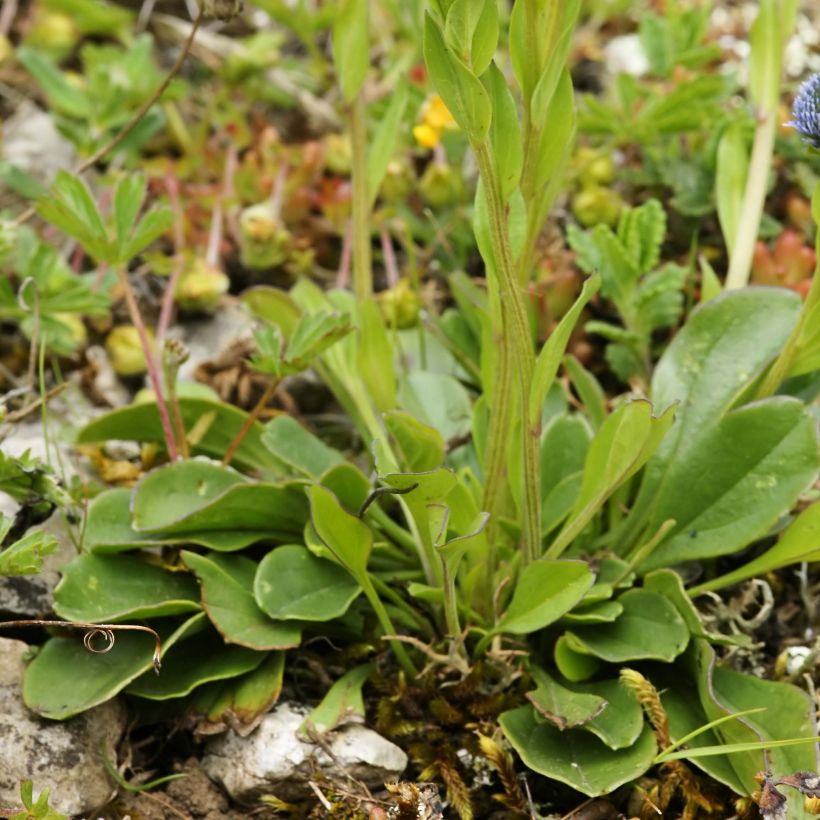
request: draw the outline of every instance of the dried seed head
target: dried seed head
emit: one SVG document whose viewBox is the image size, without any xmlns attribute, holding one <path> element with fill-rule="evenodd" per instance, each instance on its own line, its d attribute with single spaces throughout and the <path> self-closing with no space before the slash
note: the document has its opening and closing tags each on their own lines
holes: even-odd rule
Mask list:
<svg viewBox="0 0 820 820">
<path fill-rule="evenodd" d="M 216 18 L 220 20 L 227 21 L 232 19 L 239 15 L 243 9 L 243 5 L 242 0 L 203 0 L 203 9 L 205 16 Z"/>
<path fill-rule="evenodd" d="M 820 73 L 814 75 L 802 84 L 794 100 L 792 115 L 792 120 L 786 124 L 801 134 L 805 141 L 816 148 L 820 148 Z"/>
</svg>

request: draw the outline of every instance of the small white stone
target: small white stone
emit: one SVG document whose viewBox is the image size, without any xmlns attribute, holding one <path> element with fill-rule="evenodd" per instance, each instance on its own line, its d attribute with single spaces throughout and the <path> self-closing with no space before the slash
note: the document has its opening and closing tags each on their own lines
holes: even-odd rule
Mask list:
<svg viewBox="0 0 820 820">
<path fill-rule="evenodd" d="M 297 800 L 311 793 L 308 781 L 319 772 L 327 776 L 348 774 L 370 786 L 377 787 L 401 774 L 407 764 L 407 757 L 401 749 L 372 730 L 357 724 L 344 725 L 326 736 L 330 756 L 319 746 L 306 740 L 298 732 L 309 710 L 296 704 L 283 703 L 264 718 L 257 729 L 245 739 L 231 731 L 208 742 L 202 764 L 204 771 L 223 786 L 234 799 L 248 804 L 267 792 L 285 800 Z"/>
</svg>

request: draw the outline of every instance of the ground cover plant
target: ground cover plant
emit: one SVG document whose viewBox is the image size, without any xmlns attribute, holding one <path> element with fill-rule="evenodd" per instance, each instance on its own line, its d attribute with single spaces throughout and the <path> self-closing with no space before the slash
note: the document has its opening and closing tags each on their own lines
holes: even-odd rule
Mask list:
<svg viewBox="0 0 820 820">
<path fill-rule="evenodd" d="M 233 3 L 205 4 L 190 23 L 162 13 L 146 18 L 104 3 L 39 0 L 7 34 L 3 72 L 40 95 L 79 162 L 46 182 L 7 159 L 0 172 L 18 199 L 3 218 L 0 299 L 8 428 L 39 411 L 47 439 L 62 391 L 109 405 L 73 426 L 70 445 L 87 460 L 86 480 L 61 478 L 60 462 L 2 455 L 0 488 L 20 504 L 14 518 L 0 518 L 0 575 L 35 574 L 56 543 L 36 526 L 58 508 L 76 533 L 76 554 L 62 566 L 48 616 L 28 620 L 44 631 L 21 684 L 24 704 L 47 720 L 66 720 L 118 697 L 148 735 L 172 723 L 196 740 L 229 730 L 248 736 L 285 693 L 311 703 L 303 732 L 319 737 L 358 715 L 409 752 L 407 779 L 379 797 L 328 782 L 321 801 L 293 805 L 267 794 L 268 809 L 307 816 L 421 816 L 424 782 L 433 781 L 449 817 L 560 816 L 597 797 L 606 816 L 803 817 L 817 812 L 815 561 L 820 560 L 818 393 L 820 389 L 820 157 L 820 94 L 817 77 L 783 87 L 783 54 L 801 13 L 794 1 L 756 3 L 744 71 L 722 71 L 711 3 L 668 2 L 645 9 L 637 33 L 647 68 L 606 78 L 605 92 L 580 94 L 585 36 L 605 39 L 630 17 L 607 4 L 537 0 L 255 4 L 268 15 L 255 28 Z M 227 304 L 237 305 L 254 329 L 197 366 L 197 383 L 180 377 L 191 353 L 176 329 L 216 319 Z M 107 402 L 81 353 L 103 339 L 108 361 L 135 396 Z M 174 64 L 160 68 L 155 37 L 177 41 Z M 24 817 L 53 811 L 26 785 Z M 781 107 L 797 94 L 789 126 Z M 108 761 L 119 786 L 136 788 Z"/>
</svg>

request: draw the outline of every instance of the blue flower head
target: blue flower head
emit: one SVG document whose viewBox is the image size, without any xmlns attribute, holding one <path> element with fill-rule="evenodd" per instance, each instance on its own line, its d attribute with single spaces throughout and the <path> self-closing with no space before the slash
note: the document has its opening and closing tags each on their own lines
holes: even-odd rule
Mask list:
<svg viewBox="0 0 820 820">
<path fill-rule="evenodd" d="M 814 75 L 802 84 L 795 98 L 792 113 L 792 121 L 785 123 L 803 136 L 805 142 L 812 145 L 816 148 L 820 148 L 820 73 Z"/>
</svg>

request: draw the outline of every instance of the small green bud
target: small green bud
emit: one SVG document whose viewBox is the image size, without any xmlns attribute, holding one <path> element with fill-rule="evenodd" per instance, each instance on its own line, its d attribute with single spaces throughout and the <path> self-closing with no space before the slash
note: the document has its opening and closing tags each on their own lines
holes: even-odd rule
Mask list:
<svg viewBox="0 0 820 820">
<path fill-rule="evenodd" d="M 572 165 L 582 186 L 586 187 L 594 185 L 608 185 L 614 180 L 615 172 L 614 164 L 610 155 L 588 147 L 580 147 L 575 153 L 572 160 Z"/>
<path fill-rule="evenodd" d="M 114 370 L 119 376 L 129 377 L 143 374 L 147 369 L 146 361 L 137 330 L 133 325 L 122 325 L 112 328 L 105 341 L 105 347 Z"/>
<path fill-rule="evenodd" d="M 59 321 L 68 331 L 70 338 L 71 345 L 74 350 L 85 347 L 88 340 L 87 330 L 83 322 L 76 314 L 66 312 L 54 313 L 53 318 Z"/>
<path fill-rule="evenodd" d="M 457 204 L 463 198 L 463 184 L 460 174 L 450 166 L 434 162 L 427 167 L 419 182 L 419 192 L 424 203 L 429 207 L 435 210 L 443 209 Z"/>
<path fill-rule="evenodd" d="M 25 44 L 29 47 L 45 51 L 55 56 L 66 56 L 73 48 L 81 37 L 73 18 L 69 15 L 60 11 L 48 10 L 42 4 L 37 6 L 35 19 L 25 38 Z"/>
<path fill-rule="evenodd" d="M 269 202 L 263 202 L 244 209 L 239 218 L 241 250 L 240 254 L 242 263 L 245 267 L 253 269 L 264 269 L 274 267 L 281 264 L 287 260 L 290 251 L 291 235 L 273 213 Z"/>
<path fill-rule="evenodd" d="M 323 142 L 325 161 L 325 167 L 332 173 L 341 176 L 347 176 L 351 173 L 352 163 L 352 149 L 350 138 L 346 135 L 331 132 L 324 137 Z"/>
<path fill-rule="evenodd" d="M 178 281 L 174 297 L 175 301 L 182 310 L 192 312 L 210 311 L 216 308 L 222 295 L 227 292 L 230 282 L 226 274 L 219 270 L 208 265 L 202 260 L 196 260 L 184 272 Z"/>
<path fill-rule="evenodd" d="M 380 190 L 380 197 L 383 202 L 389 204 L 395 204 L 405 201 L 412 190 L 414 179 L 411 169 L 406 162 L 399 160 L 393 160 L 388 165 Z"/>
<path fill-rule="evenodd" d="M 408 278 L 402 278 L 393 288 L 377 293 L 377 299 L 386 323 L 391 326 L 403 329 L 415 326 L 417 322 L 422 304 L 417 292 L 413 289 L 412 284 Z"/>
<path fill-rule="evenodd" d="M 624 203 L 616 191 L 593 184 L 583 189 L 573 196 L 571 205 L 573 214 L 580 224 L 585 227 L 591 227 L 597 224 L 605 224 L 613 227 L 617 222 Z"/>
</svg>

